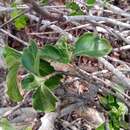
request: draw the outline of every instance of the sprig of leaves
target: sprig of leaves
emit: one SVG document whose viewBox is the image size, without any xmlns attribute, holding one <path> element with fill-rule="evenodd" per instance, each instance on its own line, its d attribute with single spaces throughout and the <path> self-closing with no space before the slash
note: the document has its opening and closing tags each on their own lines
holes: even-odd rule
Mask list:
<svg viewBox="0 0 130 130">
<path fill-rule="evenodd" d="M 77 15 L 83 15 L 84 14 L 79 5 L 75 2 L 70 2 L 66 4 L 66 7 L 70 9 L 71 9 L 71 11 L 70 15 L 74 16 Z"/>
<path fill-rule="evenodd" d="M 103 107 L 108 113 L 109 120 L 109 124 L 110 130 L 120 130 L 120 128 L 124 128 L 127 129 L 128 127 L 128 123 L 124 121 L 124 117 L 126 113 L 127 115 L 127 110 L 128 112 L 126 105 L 117 100 L 118 99 L 114 96 L 110 95 L 105 95 L 107 96 L 102 97 L 104 96 L 100 97 L 100 102 Z M 105 130 L 104 127 L 105 129 L 105 125 L 104 123 L 95 130 Z"/>
<path fill-rule="evenodd" d="M 30 91 L 30 89 L 33 93 L 32 102 L 34 108 L 39 111 L 43 111 L 47 112 L 56 110 L 55 109 L 55 105 L 57 101 L 57 99 L 53 92 L 57 87 L 60 83 L 62 78 L 63 78 L 62 74 L 57 74 L 53 66 L 51 66 L 50 62 L 58 62 L 66 64 L 70 64 L 73 58 L 77 56 L 87 56 L 96 58 L 107 54 L 110 53 L 111 49 L 111 45 L 110 44 L 106 39 L 98 37 L 91 33 L 87 33 L 87 34 L 82 35 L 77 41 L 74 46 L 70 45 L 67 41 L 66 37 L 61 37 L 57 42 L 55 45 L 46 45 L 46 46 L 42 48 L 38 48 L 36 42 L 31 40 L 28 47 L 27 47 L 22 51 L 24 52 L 20 52 L 9 47 L 7 47 L 6 46 L 4 55 L 9 71 L 7 77 L 7 89 L 8 87 L 7 93 L 10 98 L 14 101 L 17 102 L 22 100 L 22 96 L 20 90 L 21 89 L 25 89 L 26 91 Z M 20 68 L 24 69 L 26 73 L 25 74 L 23 79 L 19 81 L 18 80 L 18 73 Z M 22 88 L 19 87 L 19 84 L 21 84 Z"/>
<path fill-rule="evenodd" d="M 14 3 L 13 2 L 12 6 L 14 9 L 11 13 L 11 18 L 15 18 L 16 16 L 17 18 L 14 20 L 13 19 L 14 23 L 14 24 L 17 30 L 20 30 L 26 27 L 28 22 L 28 17 L 23 14 L 22 14 L 22 11 L 22 10 L 17 9 L 17 5 Z M 18 17 L 17 17 L 20 13 L 21 14 L 23 15 L 21 15 Z"/>
</svg>

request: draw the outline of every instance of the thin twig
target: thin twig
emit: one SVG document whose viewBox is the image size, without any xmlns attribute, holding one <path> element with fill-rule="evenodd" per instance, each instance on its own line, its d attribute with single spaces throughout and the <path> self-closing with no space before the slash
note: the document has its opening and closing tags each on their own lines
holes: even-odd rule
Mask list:
<svg viewBox="0 0 130 130">
<path fill-rule="evenodd" d="M 67 21 L 75 21 L 82 22 L 80 21 L 85 22 L 89 20 L 93 20 L 98 22 L 99 21 L 104 21 L 105 23 L 109 23 L 115 25 L 123 27 L 128 28 L 130 29 L 130 24 L 124 23 L 115 19 L 108 18 L 106 17 L 96 16 L 92 15 L 94 16 L 85 15 L 83 16 L 63 16 L 65 17 Z"/>
<path fill-rule="evenodd" d="M 127 99 L 127 96 L 123 94 L 122 96 L 122 92 L 121 94 L 119 90 L 118 92 L 120 93 L 116 93 L 112 91 L 109 89 L 107 89 L 111 86 L 111 89 L 115 91 L 117 91 L 117 89 L 116 89 L 110 85 L 112 85 L 113 84 L 109 84 L 103 80 L 94 75 L 92 75 L 83 70 L 76 66 L 73 67 L 76 73 L 72 72 L 66 72 L 60 71 L 62 72 L 57 71 L 59 72 L 57 73 L 61 73 L 68 76 L 77 77 L 85 81 L 89 81 L 87 82 L 93 81 L 95 84 L 95 80 L 101 83 L 107 86 L 108 88 L 102 86 L 104 85 L 99 86 L 102 91 L 106 93 L 110 93 L 111 95 L 115 96 L 123 102 L 128 106 L 130 106 L 130 105 L 129 101 L 125 100 L 124 97 L 124 95 Z M 90 80 L 93 79 L 94 79 L 94 80 Z"/>
<path fill-rule="evenodd" d="M 99 3 L 103 6 L 104 6 L 109 9 L 115 14 L 119 15 L 130 18 L 130 14 L 126 12 L 120 8 L 116 6 L 112 5 L 109 3 L 105 1 L 105 4 L 104 1 L 100 0 L 98 0 Z"/>
<path fill-rule="evenodd" d="M 113 66 L 113 65 L 103 58 L 98 58 L 98 61 L 102 63 L 103 63 L 103 65 L 109 69 L 118 79 L 122 81 L 122 85 L 123 84 L 125 88 L 130 88 L 130 80 L 128 78 L 127 79 L 125 75 Z"/>
<path fill-rule="evenodd" d="M 32 7 L 33 10 L 42 16 L 47 19 L 52 20 L 64 21 L 63 15 L 62 17 L 61 14 L 53 14 L 49 12 L 48 11 L 46 8 L 41 8 L 39 4 L 37 4 L 35 0 L 23 0 L 24 3 L 27 4 Z"/>
<path fill-rule="evenodd" d="M 0 6 L 0 13 L 5 12 L 9 13 L 15 10 L 16 8 L 22 10 L 30 9 L 30 7 L 26 5 L 19 5 L 17 6 L 15 7 L 17 8 L 11 7 L 6 7 Z M 49 10 L 51 7 L 51 9 L 54 8 L 59 8 L 64 10 L 65 8 L 65 6 L 59 5 L 60 6 L 56 5 L 58 6 L 45 6 L 40 8 L 45 8 Z"/>
<path fill-rule="evenodd" d="M 25 46 L 28 46 L 28 43 L 24 41 L 13 35 L 7 31 L 1 28 L 0 27 L 0 31 L 5 34 L 16 40 Z"/>
<path fill-rule="evenodd" d="M 59 33 L 62 35 L 64 35 L 68 37 L 68 39 L 72 40 L 70 41 L 75 41 L 75 37 L 73 36 L 71 36 L 73 35 L 65 31 L 59 27 L 53 24 L 52 25 L 50 21 L 42 20 L 42 22 L 41 22 L 44 26 L 47 25 L 48 27 L 48 24 L 50 28 Z M 31 20 L 36 21 L 38 22 L 39 20 L 39 18 L 33 15 L 27 14 L 26 14 Z M 42 28 L 42 27 L 41 26 L 41 28 Z"/>
<path fill-rule="evenodd" d="M 130 67 L 127 65 L 130 65 L 130 63 L 126 62 L 116 58 L 108 56 L 106 56 L 104 57 L 110 60 L 118 63 L 123 65 L 128 69 L 130 69 Z"/>
<path fill-rule="evenodd" d="M 125 50 L 129 50 L 130 49 L 130 45 L 126 45 L 118 48 L 114 48 L 113 51 L 117 51 L 117 52 Z"/>
</svg>

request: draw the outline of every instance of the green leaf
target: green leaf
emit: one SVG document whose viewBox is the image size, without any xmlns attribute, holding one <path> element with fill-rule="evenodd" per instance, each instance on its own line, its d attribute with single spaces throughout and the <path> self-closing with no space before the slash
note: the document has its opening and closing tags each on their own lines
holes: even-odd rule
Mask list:
<svg viewBox="0 0 130 130">
<path fill-rule="evenodd" d="M 125 125 L 124 129 L 125 128 L 129 127 L 128 126 L 128 124 L 124 121 L 124 117 L 128 110 L 126 106 L 124 106 L 126 105 L 118 101 L 116 97 L 111 95 L 107 95 L 104 97 L 100 97 L 100 100 L 101 106 L 102 104 L 105 109 L 106 110 L 107 110 L 109 118 L 110 128 L 112 128 L 114 130 L 120 130 L 121 127 L 122 129 L 122 125 Z"/>
<path fill-rule="evenodd" d="M 40 76 L 46 76 L 54 72 L 55 72 L 54 67 L 50 65 L 50 63 L 42 59 L 40 59 L 39 72 Z"/>
<path fill-rule="evenodd" d="M 61 44 L 63 45 L 59 44 L 55 45 L 57 46 L 47 45 L 43 48 L 40 50 L 40 55 L 41 57 L 50 59 L 54 61 L 60 62 L 61 63 L 65 63 L 66 64 L 70 62 L 72 54 L 71 53 L 73 52 L 70 51 L 68 46 L 67 45 L 67 44 L 68 43 L 63 43 Z M 62 44 L 66 44 L 66 45 L 64 45 Z"/>
<path fill-rule="evenodd" d="M 78 4 L 75 3 L 77 2 L 69 2 L 71 3 L 67 3 L 66 6 L 66 7 L 71 9 L 74 10 L 78 10 L 79 8 Z"/>
<path fill-rule="evenodd" d="M 36 81 L 34 76 L 31 74 L 27 75 L 21 82 L 22 86 L 25 90 L 31 90 L 35 89 L 38 85 L 37 81 Z"/>
<path fill-rule="evenodd" d="M 19 60 L 14 57 L 15 56 L 9 55 L 5 58 L 6 66 L 7 64 L 8 70 L 10 68 L 15 64 L 19 64 Z"/>
<path fill-rule="evenodd" d="M 57 100 L 55 96 L 54 97 L 53 93 L 49 90 L 50 89 L 45 86 L 42 86 L 38 88 L 33 95 L 33 98 L 32 103 L 34 108 L 38 111 L 44 112 L 48 112 L 55 111 L 55 107 Z"/>
<path fill-rule="evenodd" d="M 13 127 L 10 123 L 6 118 L 2 118 L 0 121 L 0 130 L 17 130 L 14 128 Z"/>
<path fill-rule="evenodd" d="M 21 52 L 18 51 L 14 49 L 7 46 L 7 47 L 4 48 L 4 53 L 3 51 L 4 58 L 8 68 L 10 68 L 14 65 L 20 63 L 21 56 L 22 56 Z"/>
<path fill-rule="evenodd" d="M 48 88 L 52 90 L 56 89 L 60 82 L 63 77 L 61 74 L 58 74 L 54 75 L 45 81 L 44 83 Z"/>
<path fill-rule="evenodd" d="M 117 101 L 115 96 L 111 95 L 107 95 L 107 101 L 110 106 L 111 104 L 111 107 L 116 106 L 114 107 L 118 107 Z"/>
<path fill-rule="evenodd" d="M 70 2 L 66 4 L 66 7 L 70 9 L 71 9 L 71 11 L 70 15 L 74 16 L 77 15 L 83 15 L 83 14 L 82 10 L 81 10 L 79 5 L 75 2 Z"/>
<path fill-rule="evenodd" d="M 110 121 L 114 129 L 115 130 L 119 130 L 120 126 L 120 118 L 118 114 L 118 109 L 115 108 L 117 107 L 113 107 L 111 111 L 110 110 L 109 115 Z"/>
<path fill-rule="evenodd" d="M 14 20 L 14 24 L 17 29 L 19 30 L 25 28 L 27 25 L 28 17 L 24 15 L 19 16 L 17 19 Z M 11 13 L 11 17 L 13 18 L 19 15 L 20 12 L 21 14 L 21 11 L 16 9 Z"/>
<path fill-rule="evenodd" d="M 86 0 L 87 5 L 89 6 L 93 6 L 95 4 L 96 0 Z"/>
<path fill-rule="evenodd" d="M 36 74 L 38 74 L 39 68 L 39 60 L 38 49 L 35 42 L 34 41 L 30 41 L 30 46 L 29 47 L 24 49 L 23 53 L 22 58 L 21 60 L 23 65 L 27 70 Z"/>
<path fill-rule="evenodd" d="M 56 45 L 55 45 L 60 52 L 61 58 L 61 62 L 66 64 L 70 63 L 71 59 L 72 59 L 73 49 L 71 45 L 67 43 L 67 38 L 64 36 L 63 36 L 57 41 Z"/>
<path fill-rule="evenodd" d="M 22 57 L 22 63 L 26 69 L 32 72 L 34 71 L 35 58 L 33 58 L 32 54 L 27 50 L 29 49 L 25 49 Z"/>
<path fill-rule="evenodd" d="M 105 130 L 105 123 L 101 124 L 98 128 L 95 129 L 98 130 Z M 115 130 L 110 123 L 109 122 L 109 126 L 110 130 Z"/>
<path fill-rule="evenodd" d="M 15 102 L 21 101 L 23 99 L 20 93 L 17 81 L 17 72 L 19 68 L 19 65 L 17 64 L 13 66 L 12 65 L 12 69 L 11 67 L 10 70 L 8 74 L 6 79 L 7 85 L 7 93 L 11 100 Z"/>
<path fill-rule="evenodd" d="M 115 97 L 112 95 L 107 95 L 103 97 L 98 98 L 100 99 L 99 100 L 101 104 L 106 110 L 110 110 L 114 107 L 118 108 L 119 107 L 116 97 Z"/>
<path fill-rule="evenodd" d="M 104 127 L 105 127 L 104 124 L 105 123 L 101 124 L 98 128 L 95 129 L 98 130 L 105 130 Z"/>
<path fill-rule="evenodd" d="M 22 53 L 8 46 L 6 46 L 4 50 L 4 55 L 5 57 L 9 55 L 12 55 L 16 57 L 16 58 L 20 58 L 22 54 L 20 54 Z"/>
<path fill-rule="evenodd" d="M 46 45 L 45 47 L 40 50 L 40 54 L 43 58 L 47 58 L 52 60 L 55 61 L 61 61 L 62 58 L 61 57 L 60 51 L 55 47 L 51 45 Z"/>
<path fill-rule="evenodd" d="M 119 106 L 117 100 L 118 99 L 114 96 L 109 94 L 109 95 L 106 96 L 107 100 L 107 103 L 110 109 L 114 108 L 112 107 L 118 108 Z"/>
<path fill-rule="evenodd" d="M 75 45 L 75 55 L 78 56 L 84 56 L 93 57 L 95 58 L 102 57 L 110 53 L 112 49 L 112 48 L 109 42 L 105 39 L 95 35 L 92 33 L 86 33 L 80 37 L 77 41 Z"/>
<path fill-rule="evenodd" d="M 54 72 L 55 71 L 54 69 L 50 64 L 50 63 L 42 59 L 40 54 L 39 53 L 41 52 L 39 52 L 35 42 L 32 41 L 30 46 L 24 50 L 22 57 L 22 63 L 25 68 L 29 71 L 33 73 L 38 76 L 45 76 Z"/>
</svg>

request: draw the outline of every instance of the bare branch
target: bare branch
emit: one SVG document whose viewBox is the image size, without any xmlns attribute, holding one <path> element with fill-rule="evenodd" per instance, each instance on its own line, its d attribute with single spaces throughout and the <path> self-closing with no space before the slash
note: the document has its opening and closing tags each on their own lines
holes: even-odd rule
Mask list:
<svg viewBox="0 0 130 130">
<path fill-rule="evenodd" d="M 45 18 L 51 20 L 65 21 L 64 20 L 64 19 L 61 15 L 57 14 L 53 14 L 48 12 L 46 9 L 47 8 L 42 8 L 33 0 L 23 0 L 24 3 L 27 4 L 32 7 L 33 10 L 44 17 Z"/>
<path fill-rule="evenodd" d="M 28 43 L 24 41 L 13 35 L 7 31 L 1 28 L 0 27 L 0 31 L 5 34 L 16 40 L 25 46 L 28 46 Z"/>
<path fill-rule="evenodd" d="M 124 74 L 117 69 L 111 64 L 106 60 L 103 58 L 98 58 L 99 63 L 100 62 L 104 64 L 103 65 L 109 69 L 114 75 L 116 75 L 117 78 L 123 82 L 121 83 L 125 86 L 123 87 L 130 88 L 130 80 L 127 78 L 126 77 Z"/>
<path fill-rule="evenodd" d="M 71 21 L 75 21 L 82 22 L 80 21 L 84 22 L 83 21 L 85 22 L 89 20 L 93 20 L 98 22 L 99 21 L 104 21 L 105 23 L 109 23 L 114 25 L 121 26 L 127 28 L 129 28 L 130 30 L 130 24 L 124 23 L 115 19 L 107 18 L 108 17 L 94 16 L 95 15 L 91 16 L 85 15 L 83 16 L 63 16 L 67 19 L 65 20 Z"/>
<path fill-rule="evenodd" d="M 49 21 L 45 20 L 42 20 L 42 24 L 45 26 L 48 26 L 56 32 L 60 33 L 62 35 L 66 35 L 68 38 L 69 39 L 72 41 L 75 41 L 75 37 L 74 37 L 69 33 L 57 26 L 53 24 Z M 39 18 L 33 15 L 27 14 L 26 14 L 30 19 L 38 22 L 39 20 Z M 41 26 L 41 28 L 42 28 L 42 27 Z"/>
</svg>

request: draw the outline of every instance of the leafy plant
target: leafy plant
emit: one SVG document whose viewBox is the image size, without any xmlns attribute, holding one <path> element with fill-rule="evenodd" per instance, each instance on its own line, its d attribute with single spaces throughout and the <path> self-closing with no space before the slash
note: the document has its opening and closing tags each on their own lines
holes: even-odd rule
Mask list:
<svg viewBox="0 0 130 130">
<path fill-rule="evenodd" d="M 27 16 L 23 15 L 20 16 L 14 20 L 14 24 L 17 30 L 20 30 L 26 27 L 27 26 L 28 18 Z M 17 8 L 15 3 L 13 3 L 12 6 L 13 7 L 16 9 L 12 11 L 11 14 L 11 18 L 17 17 L 18 15 L 22 13 L 22 11 L 18 9 Z"/>
<path fill-rule="evenodd" d="M 96 130 L 105 130 L 105 123 L 104 123 L 100 125 Z M 114 129 L 111 125 L 110 123 L 109 125 L 109 130 L 114 130 Z"/>
<path fill-rule="evenodd" d="M 9 70 L 6 81 L 7 81 L 7 93 L 10 98 L 14 101 L 17 102 L 21 101 L 23 97 L 22 96 L 20 91 L 21 89 L 25 89 L 27 91 L 31 91 L 33 92 L 32 101 L 32 105 L 36 110 L 41 112 L 42 111 L 46 112 L 55 111 L 56 101 L 57 103 L 57 98 L 54 94 L 53 92 L 58 86 L 63 78 L 64 78 L 62 74 L 58 74 L 53 67 L 50 62 L 57 62 L 66 64 L 70 64 L 73 58 L 77 56 L 86 56 L 96 58 L 104 56 L 110 53 L 112 49 L 112 48 L 109 42 L 104 38 L 102 38 L 92 33 L 86 33 L 79 37 L 74 46 L 68 44 L 67 40 L 65 37 L 61 37 L 57 42 L 55 45 L 46 45 L 42 48 L 38 48 L 38 47 L 35 42 L 31 40 L 28 47 L 27 47 L 21 52 L 18 51 L 9 47 L 5 47 L 4 55 L 7 66 Z M 126 111 L 126 106 L 122 103 L 118 101 L 116 97 L 109 95 L 108 95 L 104 97 L 100 97 L 100 102 L 103 108 L 108 112 L 109 120 L 109 125 L 111 130 L 119 130 L 119 128 L 128 127 L 128 124 L 124 121 L 122 120 Z M 17 79 L 18 75 L 19 69 L 24 69 L 25 73 L 23 77 L 19 82 L 18 77 Z M 103 124 L 96 129 L 99 130 L 103 130 L 104 128 L 104 124 Z M 22 88 L 18 87 L 22 85 Z"/>
<path fill-rule="evenodd" d="M 73 2 L 68 2 L 66 3 L 66 7 L 69 8 L 71 11 L 70 11 L 70 15 L 75 16 L 75 15 L 84 15 L 84 13 L 82 9 L 82 6 L 80 7 L 80 4 L 82 5 L 82 3 L 83 3 L 83 6 L 87 6 L 90 9 L 91 7 L 93 7 L 96 2 L 96 0 L 86 0 L 84 1 L 85 3 L 79 1 L 78 2 L 73 1 Z M 78 2 L 79 2 L 79 3 Z"/>
<path fill-rule="evenodd" d="M 27 91 L 32 91 L 33 93 L 32 100 L 32 104 L 34 108 L 38 111 L 42 111 L 47 112 L 56 110 L 55 109 L 55 105 L 57 101 L 57 99 L 53 92 L 58 86 L 60 83 L 63 77 L 63 75 L 56 72 L 54 67 L 53 66 L 52 67 L 50 62 L 57 62 L 66 64 L 70 64 L 72 60 L 75 56 L 84 56 L 96 57 L 103 56 L 109 53 L 111 49 L 111 47 L 108 41 L 106 43 L 106 40 L 94 35 L 91 33 L 87 33 L 80 37 L 74 46 L 68 44 L 66 37 L 61 37 L 57 42 L 55 45 L 46 45 L 42 48 L 38 48 L 37 44 L 32 39 L 29 43 L 29 46 L 25 48 L 22 52 L 20 52 L 9 47 L 7 47 L 6 46 L 4 55 L 9 71 L 7 77 L 7 93 L 10 98 L 11 99 L 16 102 L 21 101 L 23 97 L 22 98 L 21 91 L 19 90 L 23 89 Z M 25 71 L 22 79 L 19 82 L 18 77 L 19 69 L 21 69 Z"/>
<path fill-rule="evenodd" d="M 71 9 L 71 11 L 70 15 L 74 16 L 77 15 L 83 15 L 83 14 L 82 10 L 81 10 L 79 5 L 75 2 L 70 2 L 66 4 L 66 7 L 70 9 Z"/>
<path fill-rule="evenodd" d="M 24 67 L 24 70 L 25 68 L 27 75 L 26 73 L 24 77 L 21 81 L 22 88 L 28 91 L 29 90 L 30 92 L 30 90 L 34 92 L 32 100 L 34 108 L 39 111 L 51 111 L 55 110 L 55 104 L 57 100 L 52 91 L 53 91 L 60 82 L 61 78 L 62 80 L 62 75 L 56 74 L 54 69 L 50 64 L 50 63 L 43 58 L 40 54 L 40 48 L 39 50 L 34 41 L 30 41 L 30 45 L 22 51 L 24 52 L 22 53 L 13 49 L 9 47 L 6 47 L 5 50 L 4 54 L 5 60 L 9 69 L 9 70 L 6 81 L 7 81 L 7 93 L 10 98 L 14 101 L 17 102 L 22 100 L 22 96 L 20 92 L 19 84 L 20 84 L 17 77 L 19 68 Z M 45 78 L 45 79 L 43 78 L 44 76 Z M 43 103 L 47 102 L 46 103 L 46 104 Z M 40 105 L 37 104 L 40 103 Z M 45 81 L 45 85 L 44 83 Z"/>
<path fill-rule="evenodd" d="M 112 47 L 108 40 L 102 37 L 101 37 L 94 33 L 86 33 L 80 36 L 73 46 L 69 44 L 66 37 L 62 37 L 57 41 L 55 45 L 51 44 L 46 45 L 42 48 L 38 47 L 35 41 L 31 40 L 26 48 L 23 49 L 23 51 L 18 51 L 8 46 L 4 47 L 4 56 L 8 69 L 8 73 L 6 78 L 7 86 L 7 93 L 10 99 L 15 102 L 20 102 L 23 98 L 23 92 L 32 91 L 32 105 L 37 111 L 44 112 L 48 112 L 55 111 L 56 107 L 57 98 L 54 93 L 58 87 L 64 77 L 64 73 L 62 74 L 57 72 L 51 63 L 56 63 L 58 62 L 64 64 L 71 64 L 73 59 L 79 56 L 85 56 L 89 57 L 94 58 L 102 57 L 108 54 L 112 51 Z M 109 120 L 109 130 L 120 130 L 120 128 L 127 129 L 129 124 L 124 120 L 124 115 L 127 114 L 127 109 L 125 105 L 121 102 L 114 96 L 110 95 L 107 95 L 100 97 L 100 103 L 103 108 L 107 112 Z M 26 27 L 28 22 L 28 18 L 24 15 L 22 15 L 22 10 L 18 9 L 16 3 L 13 3 L 12 7 L 14 8 L 10 15 L 12 19 L 15 18 L 13 21 L 15 26 L 18 31 Z M 67 2 L 66 7 L 69 9 L 70 13 L 69 15 L 84 15 L 85 13 L 80 3 L 72 1 L 73 2 Z M 15 130 L 8 120 L 3 117 L 0 121 L 0 129 L 5 130 Z M 82 6 L 88 9 L 94 6 L 97 0 L 85 0 Z M 95 130 L 105 130 L 105 123 L 103 123 Z M 46 5 L 50 2 L 47 0 L 38 0 L 44 5 Z M 116 90 L 123 92 L 126 90 L 122 89 L 123 87 L 118 86 Z M 22 130 L 33 130 L 29 127 Z M 102 4 L 107 5 L 107 0 Z M 23 72 L 22 76 L 18 71 L 22 71 Z M 44 9 L 42 10 L 47 12 Z M 54 14 L 55 15 L 56 11 Z"/>
<path fill-rule="evenodd" d="M 125 104 L 122 103 L 117 100 L 117 98 L 111 95 L 106 95 L 108 96 L 100 97 L 100 102 L 101 104 L 108 113 L 109 120 L 109 124 L 110 130 L 120 130 L 120 128 L 126 128 L 124 129 L 128 128 L 128 124 L 124 121 L 124 116 L 127 112 L 127 106 L 126 108 Z M 106 126 L 103 124 L 96 129 L 97 130 L 105 130 L 104 127 Z"/>
</svg>

